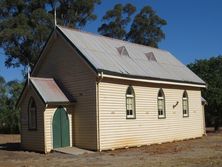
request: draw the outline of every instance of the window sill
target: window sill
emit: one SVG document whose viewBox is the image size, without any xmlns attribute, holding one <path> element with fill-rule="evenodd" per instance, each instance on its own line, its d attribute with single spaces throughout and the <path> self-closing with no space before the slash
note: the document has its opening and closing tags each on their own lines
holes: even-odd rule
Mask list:
<svg viewBox="0 0 222 167">
<path fill-rule="evenodd" d="M 158 116 L 158 119 L 166 119 L 166 116 L 162 116 L 164 117 L 160 116 L 162 117 Z"/>
<path fill-rule="evenodd" d="M 126 119 L 136 119 L 136 117 L 126 117 Z"/>
</svg>

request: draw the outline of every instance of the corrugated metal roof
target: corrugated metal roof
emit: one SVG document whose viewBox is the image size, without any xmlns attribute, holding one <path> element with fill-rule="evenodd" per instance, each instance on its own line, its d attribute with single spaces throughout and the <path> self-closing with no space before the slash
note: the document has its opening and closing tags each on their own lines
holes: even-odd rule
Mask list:
<svg viewBox="0 0 222 167">
<path fill-rule="evenodd" d="M 172 54 L 167 51 L 146 46 L 123 41 L 102 36 L 94 34 L 82 32 L 74 29 L 66 28 L 58 26 L 58 28 L 66 38 L 68 38 L 73 45 L 75 45 L 88 61 L 93 65 L 95 69 L 102 71 L 102 70 L 116 73 L 121 74 L 142 77 L 147 77 L 165 80 L 171 80 L 175 81 L 196 83 L 201 84 L 205 84 L 205 82 L 201 79 L 183 64 L 175 58 Z M 130 56 L 119 56 L 118 48 L 125 46 L 125 47 L 129 55 Z M 145 55 L 145 54 L 151 52 L 154 54 L 156 61 L 149 61 Z"/>
<path fill-rule="evenodd" d="M 33 85 L 40 95 L 42 99 L 43 99 L 45 103 L 53 103 L 62 102 L 66 103 L 70 101 L 69 100 L 62 91 L 59 87 L 54 80 L 55 79 L 49 78 L 44 78 L 30 77 L 30 80 Z"/>
<path fill-rule="evenodd" d="M 206 100 L 202 97 L 201 96 L 201 100 L 202 104 L 206 105 L 207 104 L 208 104 Z"/>
</svg>

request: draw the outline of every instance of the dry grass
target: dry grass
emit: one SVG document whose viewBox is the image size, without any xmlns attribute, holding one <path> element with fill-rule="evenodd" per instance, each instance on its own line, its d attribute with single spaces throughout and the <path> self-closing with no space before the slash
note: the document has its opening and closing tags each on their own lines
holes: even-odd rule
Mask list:
<svg viewBox="0 0 222 167">
<path fill-rule="evenodd" d="M 76 156 L 69 155 L 56 153 L 47 154 L 47 155 L 19 150 L 19 142 L 20 138 L 19 135 L 0 135 L 0 166 L 3 167 L 22 166 L 20 167 L 47 166 L 57 166 L 55 167 L 64 166 L 68 166 L 87 167 L 85 166 L 96 167 L 109 166 L 116 167 L 120 166 L 123 167 L 127 166 L 138 167 L 148 166 L 159 167 L 174 167 L 182 166 L 205 167 L 211 166 L 216 167 L 222 167 L 222 132 L 219 133 L 211 133 L 207 136 L 199 139 L 188 140 L 169 143 L 165 143 L 160 145 L 154 145 L 123 149 L 92 154 L 87 154 Z"/>
</svg>

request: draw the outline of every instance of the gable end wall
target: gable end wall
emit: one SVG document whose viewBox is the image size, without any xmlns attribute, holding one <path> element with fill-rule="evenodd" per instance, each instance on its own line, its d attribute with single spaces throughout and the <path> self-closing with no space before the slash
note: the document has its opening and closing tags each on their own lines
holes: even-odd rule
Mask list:
<svg viewBox="0 0 222 167">
<path fill-rule="evenodd" d="M 96 106 L 96 77 L 94 72 L 90 68 L 67 42 L 60 36 L 58 36 L 52 44 L 52 45 L 41 60 L 33 73 L 32 77 L 43 77 L 54 78 L 55 80 L 67 96 L 75 99 L 76 103 L 72 112 L 73 114 L 72 120 L 73 124 L 73 135 L 73 141 L 72 145 L 75 146 L 92 150 L 97 150 L 97 141 Z M 52 134 L 51 132 L 50 134 L 46 134 L 46 136 L 51 136 Z M 45 117 L 46 120 L 49 117 Z"/>
<path fill-rule="evenodd" d="M 25 92 L 25 96 L 22 101 L 20 106 L 21 108 L 20 116 L 21 118 L 21 144 L 22 148 L 29 150 L 32 150 L 41 152 L 45 152 L 45 150 L 44 145 L 45 147 L 44 140 L 44 123 L 43 119 L 44 115 L 45 105 L 42 100 L 36 92 L 32 86 L 28 87 L 27 88 L 27 92 Z M 29 101 L 31 97 L 34 98 L 37 108 L 37 130 L 29 130 L 28 127 L 28 107 Z"/>
</svg>

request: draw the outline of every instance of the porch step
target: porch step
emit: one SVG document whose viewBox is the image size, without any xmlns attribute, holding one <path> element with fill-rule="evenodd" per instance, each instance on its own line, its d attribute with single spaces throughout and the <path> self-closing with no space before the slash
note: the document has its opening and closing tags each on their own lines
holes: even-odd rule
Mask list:
<svg viewBox="0 0 222 167">
<path fill-rule="evenodd" d="M 61 148 L 57 148 L 53 149 L 53 151 L 62 153 L 66 154 L 77 155 L 86 154 L 95 153 L 95 152 L 79 148 L 75 147 L 65 147 Z"/>
</svg>

